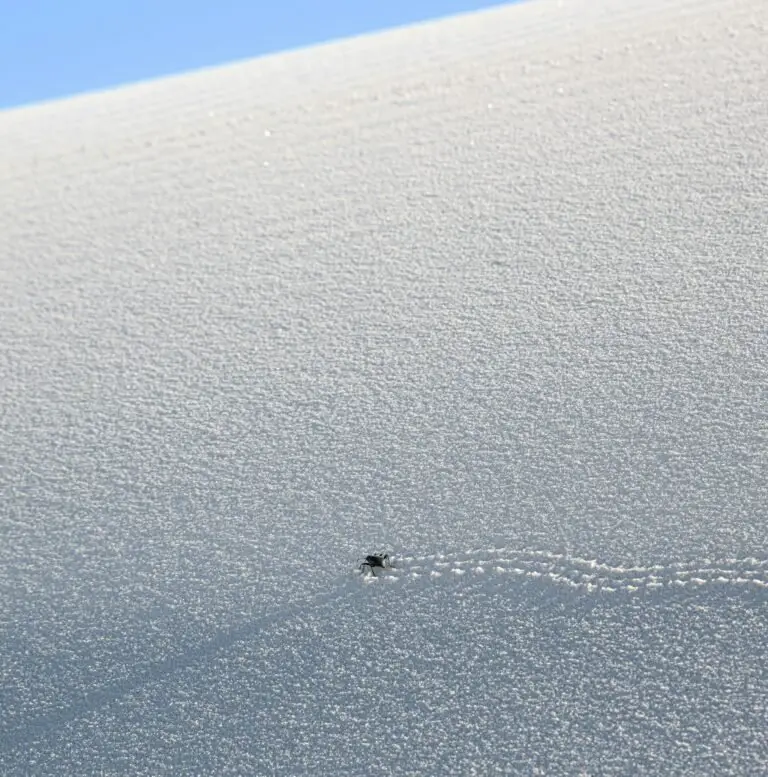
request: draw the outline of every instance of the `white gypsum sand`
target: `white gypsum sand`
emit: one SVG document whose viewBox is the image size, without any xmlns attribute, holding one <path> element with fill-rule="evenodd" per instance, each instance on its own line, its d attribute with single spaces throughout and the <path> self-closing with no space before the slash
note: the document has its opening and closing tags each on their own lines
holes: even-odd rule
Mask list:
<svg viewBox="0 0 768 777">
<path fill-rule="evenodd" d="M 0 114 L 0 307 L 2 311 L 0 527 L 0 774 L 9 775 L 735 774 L 765 774 L 768 640 L 767 412 L 768 7 L 760 0 L 535 0 L 522 4 Z M 393 568 L 357 575 L 361 555 L 389 551 Z"/>
</svg>

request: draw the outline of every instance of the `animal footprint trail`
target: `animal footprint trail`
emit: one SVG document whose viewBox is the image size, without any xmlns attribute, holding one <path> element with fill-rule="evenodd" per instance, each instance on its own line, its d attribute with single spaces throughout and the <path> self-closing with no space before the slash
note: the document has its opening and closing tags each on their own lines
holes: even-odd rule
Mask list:
<svg viewBox="0 0 768 777">
<path fill-rule="evenodd" d="M 738 558 L 702 559 L 644 566 L 640 565 L 624 566 L 612 565 L 595 560 L 538 550 L 518 550 L 510 548 L 485 548 L 444 554 L 392 556 L 392 566 L 382 574 L 365 578 L 366 583 L 377 581 L 391 584 L 399 581 L 489 576 L 506 576 L 526 580 L 535 580 L 587 593 L 629 593 L 662 589 L 695 589 L 714 586 L 768 591 L 768 559 Z"/>
</svg>

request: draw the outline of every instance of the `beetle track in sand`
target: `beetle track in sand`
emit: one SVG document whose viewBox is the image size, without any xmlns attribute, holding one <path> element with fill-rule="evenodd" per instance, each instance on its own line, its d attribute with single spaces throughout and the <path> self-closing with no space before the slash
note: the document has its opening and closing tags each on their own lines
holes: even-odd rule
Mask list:
<svg viewBox="0 0 768 777">
<path fill-rule="evenodd" d="M 392 583 L 402 580 L 457 578 L 488 575 L 507 575 L 526 580 L 538 580 L 588 593 L 607 593 L 649 591 L 667 588 L 700 588 L 706 586 L 724 586 L 768 591 L 768 560 L 752 557 L 740 558 L 704 559 L 664 564 L 623 566 L 606 564 L 596 560 L 538 550 L 521 551 L 510 548 L 481 548 L 455 553 L 393 556 L 393 567 L 379 576 L 364 577 L 366 583 L 380 581 Z"/>
</svg>

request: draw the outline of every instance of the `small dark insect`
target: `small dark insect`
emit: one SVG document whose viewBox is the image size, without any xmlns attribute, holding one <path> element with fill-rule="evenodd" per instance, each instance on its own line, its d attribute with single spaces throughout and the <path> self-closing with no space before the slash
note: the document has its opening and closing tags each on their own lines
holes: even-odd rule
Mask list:
<svg viewBox="0 0 768 777">
<path fill-rule="evenodd" d="M 376 553 L 375 554 L 367 555 L 364 560 L 360 565 L 360 570 L 362 574 L 367 566 L 368 572 L 374 576 L 375 576 L 375 568 L 379 568 L 386 569 L 391 567 L 391 565 L 388 554 Z"/>
</svg>

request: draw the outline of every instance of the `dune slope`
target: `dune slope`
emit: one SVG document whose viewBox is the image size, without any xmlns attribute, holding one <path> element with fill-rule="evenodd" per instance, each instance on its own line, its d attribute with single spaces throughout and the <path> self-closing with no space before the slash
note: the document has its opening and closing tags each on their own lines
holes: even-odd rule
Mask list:
<svg viewBox="0 0 768 777">
<path fill-rule="evenodd" d="M 6 775 L 317 774 L 764 774 L 768 766 L 766 737 L 768 613 L 766 445 L 768 121 L 768 10 L 762 0 L 534 1 L 528 3 L 0 114 L 0 306 L 2 310 L 0 525 L 0 772 Z M 396 565 L 373 580 L 355 574 L 361 555 L 382 549 Z"/>
</svg>

